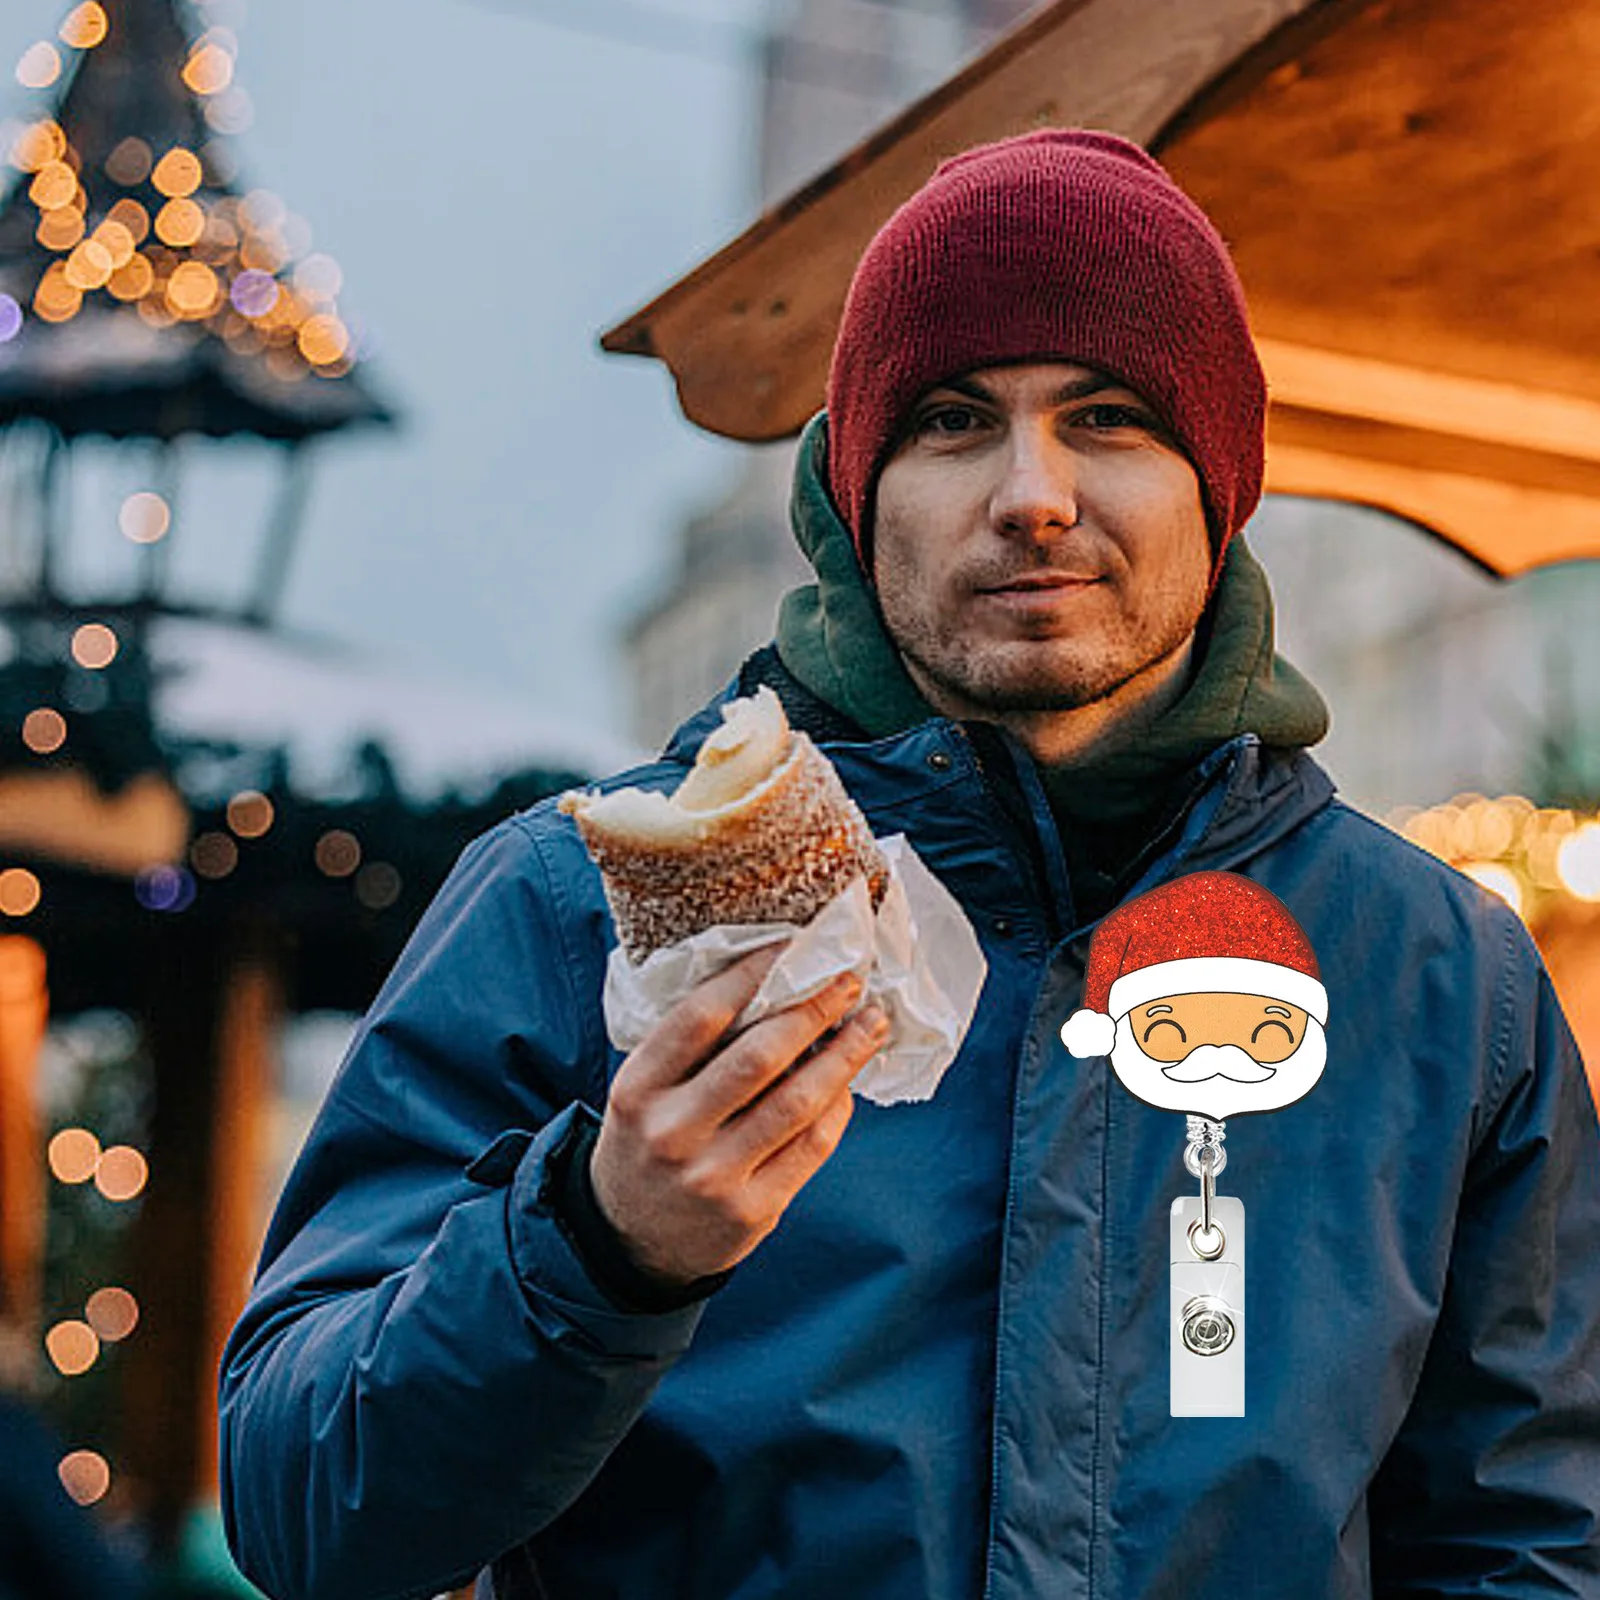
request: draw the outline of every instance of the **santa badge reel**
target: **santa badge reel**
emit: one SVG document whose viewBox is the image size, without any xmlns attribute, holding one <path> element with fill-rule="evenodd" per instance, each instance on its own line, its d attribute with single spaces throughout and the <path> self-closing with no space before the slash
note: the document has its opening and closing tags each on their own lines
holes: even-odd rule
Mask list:
<svg viewBox="0 0 1600 1600">
<path fill-rule="evenodd" d="M 1075 1057 L 1108 1056 L 1120 1083 L 1148 1106 L 1187 1114 L 1186 1169 L 1200 1181 L 1201 1193 L 1173 1200 L 1169 1227 L 1171 1362 L 1171 1414 L 1176 1417 L 1245 1415 L 1245 1217 L 1241 1199 L 1215 1194 L 1215 1182 L 1226 1167 L 1225 1118 L 1275 1110 L 1301 1099 L 1318 1081 L 1325 1065 L 1327 1001 L 1313 949 L 1293 915 L 1273 894 L 1239 874 L 1217 871 L 1186 875 L 1125 903 L 1103 919 L 1091 943 L 1083 1006 L 1061 1028 L 1062 1041 Z"/>
</svg>

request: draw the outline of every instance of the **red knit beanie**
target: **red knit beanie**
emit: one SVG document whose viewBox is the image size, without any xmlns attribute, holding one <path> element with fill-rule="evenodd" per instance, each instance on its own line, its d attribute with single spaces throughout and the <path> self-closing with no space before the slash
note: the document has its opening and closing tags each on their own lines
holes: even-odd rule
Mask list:
<svg viewBox="0 0 1600 1600">
<path fill-rule="evenodd" d="M 889 220 L 866 249 L 852 281 L 835 345 L 827 392 L 830 489 L 866 565 L 875 482 L 912 403 L 941 381 L 988 365 L 1056 359 L 1092 366 L 1122 381 L 1156 409 L 1200 478 L 1214 552 L 1213 585 L 1229 538 L 1249 517 L 1260 497 L 1264 460 L 1265 383 L 1249 330 L 1241 285 L 1219 233 L 1151 156 L 1134 144 L 1100 131 L 1048 129 L 974 148 L 949 160 Z"/>
</svg>

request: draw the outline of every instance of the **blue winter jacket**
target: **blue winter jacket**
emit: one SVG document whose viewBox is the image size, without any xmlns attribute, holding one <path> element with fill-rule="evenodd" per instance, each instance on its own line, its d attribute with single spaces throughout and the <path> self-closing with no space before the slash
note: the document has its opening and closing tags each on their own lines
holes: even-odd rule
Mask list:
<svg viewBox="0 0 1600 1600">
<path fill-rule="evenodd" d="M 858 1108 L 841 1145 L 767 1239 L 708 1301 L 665 1315 L 622 1311 L 591 1282 L 550 1212 L 546 1164 L 580 1119 L 600 1111 L 619 1058 L 604 1037 L 598 994 L 612 933 L 599 882 L 569 821 L 544 804 L 470 846 L 362 1026 L 286 1190 L 222 1374 L 223 1498 L 230 1540 L 246 1573 L 279 1600 L 360 1600 L 433 1594 L 493 1563 L 497 1594 L 627 1600 L 1169 1600 L 1173 1597 L 1600 1596 L 1600 1129 L 1576 1049 L 1527 932 L 1502 902 L 1338 800 L 1315 761 L 1242 736 L 1216 750 L 1135 892 L 1191 869 L 1240 870 L 1278 895 L 1310 935 L 1329 997 L 1328 1066 L 1314 1093 L 1291 1108 L 1229 1121 L 1222 1191 L 1242 1197 L 1249 1223 L 1247 1408 L 1243 1419 L 1169 1415 L 1168 1205 L 1197 1187 L 1183 1167 L 1184 1123 L 1122 1090 L 1105 1062 L 1068 1056 L 1057 1029 L 1079 1002 L 1087 947 L 1038 773 L 1014 741 L 937 718 L 891 738 L 826 746 L 878 834 L 903 833 L 967 908 L 990 967 L 966 1046 L 929 1104 Z M 709 708 L 687 725 L 661 763 L 616 780 L 671 787 L 717 716 Z"/>
</svg>

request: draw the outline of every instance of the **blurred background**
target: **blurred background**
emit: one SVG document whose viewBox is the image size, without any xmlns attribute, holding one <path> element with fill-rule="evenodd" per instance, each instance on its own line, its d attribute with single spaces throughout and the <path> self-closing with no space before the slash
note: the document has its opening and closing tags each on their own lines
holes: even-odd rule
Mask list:
<svg viewBox="0 0 1600 1600">
<path fill-rule="evenodd" d="M 769 635 L 777 597 L 806 576 L 783 512 L 793 445 L 736 446 L 683 421 L 663 367 L 601 356 L 597 336 L 1031 11 L 1019 0 L 296 0 L 8 0 L 0 35 L 0 351 L 0 1389 L 26 1399 L 30 1422 L 0 1420 L 0 1438 L 31 1454 L 73 1511 L 54 1535 L 165 1594 L 251 1592 L 227 1562 L 215 1516 L 214 1370 L 277 1190 L 354 1025 L 461 846 L 514 809 L 649 753 Z M 1330 700 L 1334 733 L 1318 752 L 1350 800 L 1505 896 L 1540 939 L 1590 1061 L 1600 1059 L 1600 638 L 1595 567 L 1575 561 L 1502 583 L 1438 539 L 1382 513 L 1326 501 L 1270 499 L 1250 530 L 1278 594 L 1281 647 Z"/>
</svg>

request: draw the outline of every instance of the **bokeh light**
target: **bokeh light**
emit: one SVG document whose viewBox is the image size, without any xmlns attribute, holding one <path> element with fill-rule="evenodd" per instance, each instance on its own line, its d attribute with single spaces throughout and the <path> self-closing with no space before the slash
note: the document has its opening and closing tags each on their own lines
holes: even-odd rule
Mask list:
<svg viewBox="0 0 1600 1600">
<path fill-rule="evenodd" d="M 326 254 L 318 253 L 306 257 L 295 269 L 293 282 L 296 292 L 309 302 L 319 304 L 332 304 L 343 286 L 343 273 L 337 262 Z"/>
<path fill-rule="evenodd" d="M 253 839 L 265 835 L 273 825 L 274 811 L 272 803 L 267 796 L 256 790 L 246 790 L 238 792 L 227 802 L 226 817 L 229 828 L 240 838 Z"/>
<path fill-rule="evenodd" d="M 40 905 L 42 890 L 38 877 L 26 868 L 14 867 L 0 871 L 0 914 L 20 918 L 30 914 Z"/>
<path fill-rule="evenodd" d="M 387 909 L 398 900 L 402 886 L 401 875 L 391 864 L 384 862 L 373 862 L 361 868 L 356 877 L 355 892 L 358 900 L 366 908 L 374 910 Z"/>
<path fill-rule="evenodd" d="M 23 312 L 19 303 L 9 294 L 0 291 L 0 344 L 6 343 L 16 337 L 23 324 Z"/>
<path fill-rule="evenodd" d="M 205 102 L 204 113 L 208 126 L 216 133 L 228 136 L 237 135 L 248 131 L 254 120 L 254 105 L 248 93 L 235 83 Z"/>
<path fill-rule="evenodd" d="M 195 48 L 182 71 L 183 81 L 196 95 L 209 96 L 220 93 L 231 84 L 234 71 L 234 57 L 218 43 L 203 41 Z"/>
<path fill-rule="evenodd" d="M 52 1174 L 58 1181 L 69 1184 L 81 1184 L 93 1178 L 101 1156 L 101 1147 L 98 1138 L 90 1131 L 81 1127 L 68 1127 L 55 1134 L 49 1142 L 47 1149 L 47 1159 Z"/>
<path fill-rule="evenodd" d="M 212 880 L 221 879 L 231 873 L 237 865 L 239 857 L 238 846 L 228 834 L 213 830 L 202 833 L 191 844 L 189 856 L 190 864 L 199 876 Z"/>
<path fill-rule="evenodd" d="M 113 1145 L 105 1150 L 97 1167 L 94 1180 L 97 1188 L 106 1199 L 119 1203 L 130 1201 L 142 1192 L 148 1179 L 148 1165 L 142 1153 L 129 1145 Z"/>
<path fill-rule="evenodd" d="M 99 670 L 109 665 L 118 653 L 119 643 L 116 633 L 109 626 L 99 623 L 85 623 L 74 632 L 70 647 L 73 658 L 78 665 L 90 670 Z"/>
<path fill-rule="evenodd" d="M 54 753 L 64 744 L 67 736 L 67 722 L 58 710 L 50 707 L 38 707 L 28 713 L 22 723 L 22 736 L 24 744 L 35 754 L 46 755 Z"/>
<path fill-rule="evenodd" d="M 102 1341 L 116 1343 L 128 1337 L 136 1328 L 139 1318 L 139 1308 L 136 1298 L 126 1289 L 115 1286 L 108 1286 L 97 1290 L 89 1296 L 85 1311 L 87 1321 Z"/>
<path fill-rule="evenodd" d="M 219 282 L 214 271 L 202 262 L 190 260 L 178 266 L 167 283 L 166 302 L 169 309 L 178 316 L 194 319 L 206 316 L 214 309 L 220 294 Z"/>
<path fill-rule="evenodd" d="M 151 225 L 148 211 L 138 200 L 125 196 L 115 202 L 107 214 L 107 224 L 115 223 L 127 230 L 135 245 L 142 244 L 149 234 Z"/>
<path fill-rule="evenodd" d="M 125 302 L 137 301 L 149 294 L 155 283 L 155 272 L 150 262 L 144 255 L 136 254 L 128 262 L 113 273 L 106 286 L 109 293 L 118 300 Z"/>
<path fill-rule="evenodd" d="M 90 238 L 79 244 L 66 262 L 66 279 L 73 287 L 86 292 L 105 286 L 114 270 L 114 264 L 110 251 L 100 241 Z"/>
<path fill-rule="evenodd" d="M 186 869 L 165 864 L 160 864 L 142 870 L 134 878 L 134 895 L 139 904 L 148 910 L 170 913 L 182 912 L 193 902 L 196 890 L 193 877 Z"/>
<path fill-rule="evenodd" d="M 203 179 L 203 170 L 199 158 L 189 150 L 180 146 L 167 151 L 156 164 L 151 173 L 151 182 L 158 191 L 169 198 L 182 198 L 190 195 L 199 188 Z"/>
<path fill-rule="evenodd" d="M 245 317 L 256 318 L 264 316 L 271 312 L 277 303 L 280 291 L 277 282 L 270 273 L 258 270 L 246 270 L 239 273 L 232 283 L 230 297 L 235 308 Z"/>
<path fill-rule="evenodd" d="M 64 43 L 75 49 L 86 50 L 95 48 L 106 38 L 109 28 L 107 14 L 98 0 L 87 0 L 71 11 L 61 25 L 59 36 Z"/>
<path fill-rule="evenodd" d="M 33 310 L 43 320 L 53 323 L 65 322 L 77 314 L 82 304 L 82 293 L 69 282 L 65 274 L 65 264 L 58 261 L 45 271 L 35 291 Z"/>
<path fill-rule="evenodd" d="M 52 1363 L 63 1375 L 68 1377 L 80 1375 L 91 1368 L 100 1354 L 100 1338 L 87 1323 L 76 1319 L 67 1319 L 53 1325 L 45 1335 L 46 1351 Z"/>
<path fill-rule="evenodd" d="M 49 163 L 59 161 L 66 151 L 67 146 L 64 130 L 52 119 L 43 119 L 26 126 L 19 132 L 13 144 L 10 156 L 12 164 L 24 172 L 35 173 Z"/>
<path fill-rule="evenodd" d="M 1503 899 L 1520 915 L 1523 908 L 1523 893 L 1520 881 L 1511 869 L 1497 862 L 1472 862 L 1463 864 L 1461 870 L 1483 887 Z"/>
<path fill-rule="evenodd" d="M 124 187 L 131 187 L 144 182 L 151 174 L 153 163 L 153 152 L 145 141 L 135 136 L 128 136 L 118 143 L 106 159 L 105 170 L 113 181 Z"/>
<path fill-rule="evenodd" d="M 241 215 L 247 226 L 259 232 L 266 232 L 279 228 L 287 217 L 287 208 L 282 199 L 273 192 L 263 189 L 256 189 L 247 194 L 241 204 Z"/>
<path fill-rule="evenodd" d="M 92 240 L 106 250 L 113 270 L 123 267 L 132 259 L 138 241 L 128 226 L 122 222 L 108 216 L 95 230 Z"/>
<path fill-rule="evenodd" d="M 298 334 L 299 349 L 307 362 L 315 366 L 325 365 L 338 360 L 344 356 L 349 346 L 348 330 L 340 319 L 330 314 L 320 313 L 308 318 L 301 327 Z"/>
<path fill-rule="evenodd" d="M 67 206 L 42 213 L 36 232 L 37 241 L 46 248 L 57 252 L 70 250 L 82 240 L 85 230 L 85 218 L 75 207 Z"/>
<path fill-rule="evenodd" d="M 342 829 L 333 829 L 322 834 L 317 841 L 314 854 L 317 867 L 328 877 L 341 878 L 350 876 L 360 866 L 362 853 L 359 841 L 352 833 Z"/>
<path fill-rule="evenodd" d="M 62 160 L 53 160 L 44 164 L 35 173 L 29 186 L 29 197 L 42 212 L 69 206 L 78 193 L 78 177 L 72 167 Z"/>
<path fill-rule="evenodd" d="M 1586 901 L 1600 901 L 1600 823 L 1590 822 L 1579 827 L 1563 840 L 1555 855 L 1555 868 L 1560 881 L 1572 895 Z"/>
<path fill-rule="evenodd" d="M 67 1492 L 79 1505 L 90 1506 L 102 1499 L 109 1490 L 111 1479 L 110 1468 L 104 1457 L 94 1450 L 80 1449 L 67 1453 L 58 1465 L 58 1476 Z"/>
<path fill-rule="evenodd" d="M 166 244 L 175 248 L 186 248 L 196 243 L 204 231 L 206 217 L 203 208 L 192 199 L 181 197 L 168 201 L 156 216 L 154 227 L 157 237 Z"/>
<path fill-rule="evenodd" d="M 138 491 L 126 497 L 118 512 L 118 526 L 124 536 L 134 543 L 151 544 L 161 540 L 168 532 L 171 525 L 171 512 L 166 500 L 159 494 L 152 491 Z"/>
<path fill-rule="evenodd" d="M 31 89 L 44 89 L 55 83 L 60 76 L 62 63 L 59 52 L 47 41 L 39 41 L 24 51 L 16 67 L 16 79 L 23 87 Z"/>
</svg>

